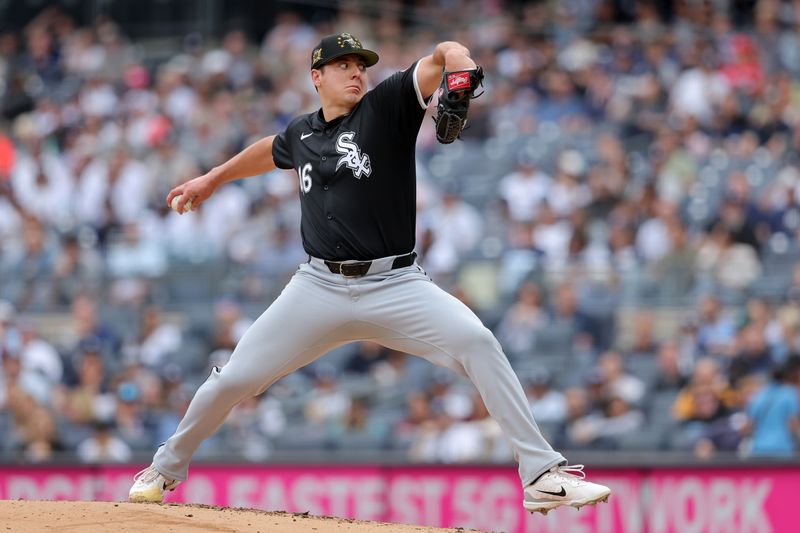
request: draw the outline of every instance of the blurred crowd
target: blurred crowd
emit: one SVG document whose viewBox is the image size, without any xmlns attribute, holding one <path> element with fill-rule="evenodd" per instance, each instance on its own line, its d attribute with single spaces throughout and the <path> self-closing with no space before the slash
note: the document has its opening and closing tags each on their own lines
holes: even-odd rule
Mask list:
<svg viewBox="0 0 800 533">
<path fill-rule="evenodd" d="M 680 450 L 706 458 L 724 451 L 747 456 L 797 453 L 800 367 L 800 2 L 595 2 L 478 3 L 465 10 L 465 1 L 417 3 L 411 23 L 391 1 L 378 17 L 366 17 L 355 2 L 345 2 L 333 20 L 312 23 L 285 11 L 257 42 L 236 28 L 218 39 L 188 34 L 170 51 L 130 40 L 112 19 L 82 27 L 61 11 L 47 8 L 24 28 L 0 33 L 0 435 L 0 458 L 43 462 L 67 451 L 86 461 L 124 461 L 149 452 L 173 432 L 194 391 L 213 366 L 223 365 L 240 336 L 303 261 L 296 176 L 281 170 L 222 187 L 197 213 L 177 215 L 164 202 L 171 187 L 218 165 L 258 138 L 281 131 L 292 118 L 319 105 L 307 71 L 310 51 L 322 35 L 349 30 L 382 57 L 369 74 L 373 84 L 410 65 L 445 37 L 465 43 L 486 72 L 485 94 L 473 102 L 464 139 L 449 147 L 438 146 L 428 120 L 418 136 L 418 254 L 430 276 L 477 311 L 498 337 L 521 377 L 538 423 L 555 445 L 572 449 Z M 262 460 L 275 450 L 396 450 L 417 461 L 511 461 L 511 450 L 471 385 L 443 368 L 366 342 L 339 350 L 242 404 L 199 453 Z"/>
</svg>

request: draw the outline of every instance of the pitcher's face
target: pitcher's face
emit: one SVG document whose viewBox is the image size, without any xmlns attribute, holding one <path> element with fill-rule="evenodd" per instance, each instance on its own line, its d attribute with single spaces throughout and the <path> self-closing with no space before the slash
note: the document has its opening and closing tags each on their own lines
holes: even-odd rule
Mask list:
<svg viewBox="0 0 800 533">
<path fill-rule="evenodd" d="M 319 69 L 312 69 L 312 79 L 319 92 L 321 100 L 351 107 L 355 106 L 366 92 L 368 83 L 367 67 L 362 57 L 356 54 L 351 54 L 334 59 Z"/>
</svg>

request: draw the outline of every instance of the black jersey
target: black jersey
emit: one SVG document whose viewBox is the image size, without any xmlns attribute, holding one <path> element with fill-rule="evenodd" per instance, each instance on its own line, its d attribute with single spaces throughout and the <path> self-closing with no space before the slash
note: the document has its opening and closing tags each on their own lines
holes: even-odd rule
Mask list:
<svg viewBox="0 0 800 533">
<path fill-rule="evenodd" d="M 412 252 L 415 242 L 416 190 L 415 153 L 416 138 L 424 116 L 426 104 L 418 89 L 415 73 L 416 63 L 404 71 L 397 72 L 366 93 L 350 114 L 325 122 L 321 110 L 294 119 L 283 132 L 274 138 L 272 153 L 275 164 L 281 169 L 295 169 L 298 173 L 301 204 L 301 232 L 305 251 L 312 256 L 328 260 L 368 260 Z"/>
</svg>

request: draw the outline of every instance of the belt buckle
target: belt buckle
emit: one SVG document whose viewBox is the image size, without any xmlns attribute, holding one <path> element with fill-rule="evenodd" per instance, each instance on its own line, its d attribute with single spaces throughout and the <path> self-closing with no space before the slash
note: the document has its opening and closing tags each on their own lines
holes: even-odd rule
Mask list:
<svg viewBox="0 0 800 533">
<path fill-rule="evenodd" d="M 339 271 L 342 276 L 349 277 L 360 277 L 365 275 L 368 271 L 371 265 L 371 262 L 359 262 L 355 263 L 339 263 Z"/>
</svg>

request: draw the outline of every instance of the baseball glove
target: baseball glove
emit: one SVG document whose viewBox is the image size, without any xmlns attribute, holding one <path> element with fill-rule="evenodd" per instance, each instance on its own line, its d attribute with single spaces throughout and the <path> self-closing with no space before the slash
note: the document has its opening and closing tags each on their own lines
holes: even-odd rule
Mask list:
<svg viewBox="0 0 800 533">
<path fill-rule="evenodd" d="M 481 95 L 483 93 L 473 94 L 478 86 L 482 84 L 483 76 L 483 69 L 479 66 L 475 69 L 448 72 L 444 72 L 438 95 L 437 113 L 433 118 L 436 125 L 436 132 L 437 140 L 443 144 L 449 144 L 459 137 L 466 125 L 470 100 Z"/>
</svg>

